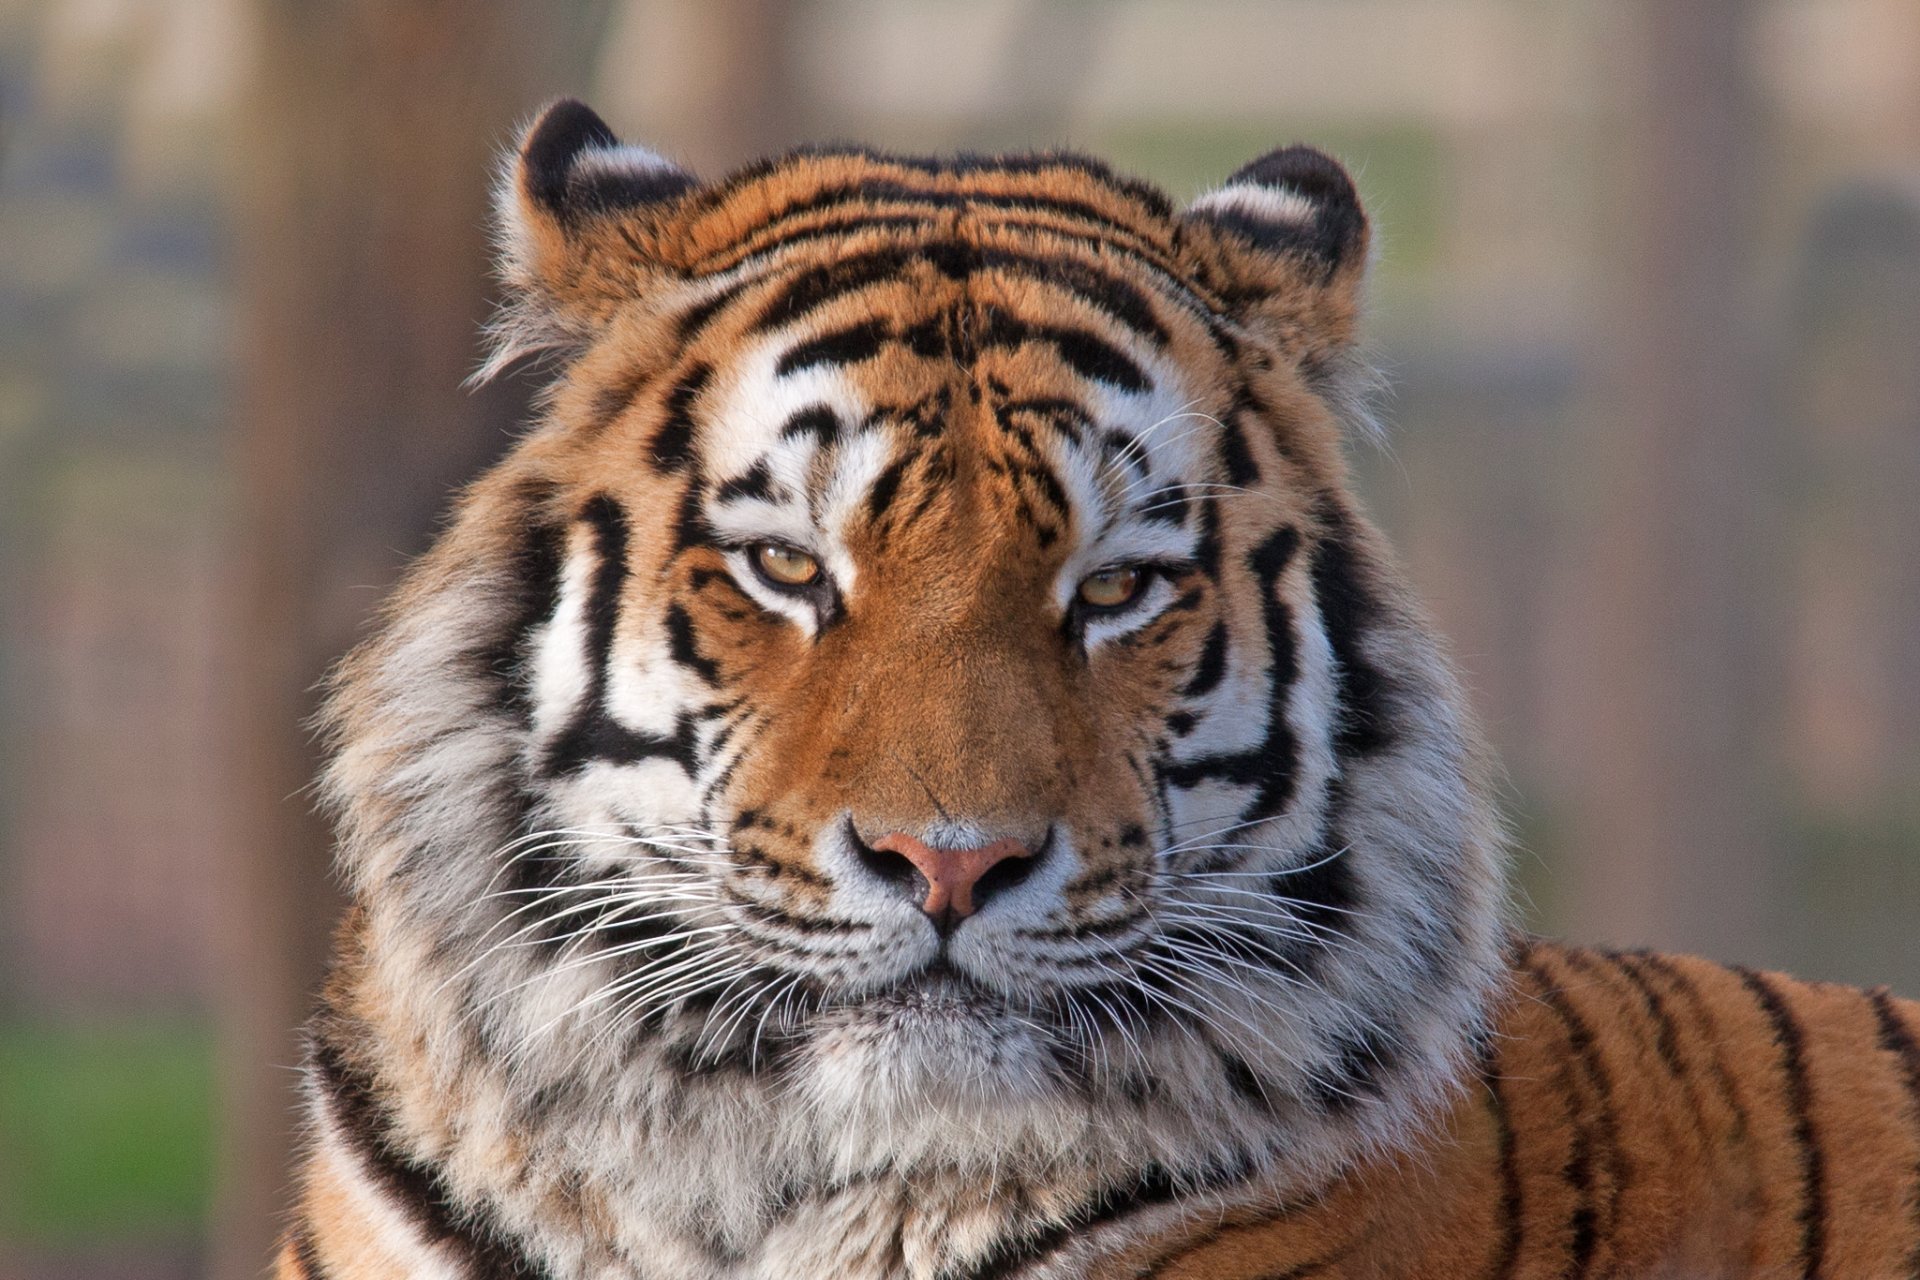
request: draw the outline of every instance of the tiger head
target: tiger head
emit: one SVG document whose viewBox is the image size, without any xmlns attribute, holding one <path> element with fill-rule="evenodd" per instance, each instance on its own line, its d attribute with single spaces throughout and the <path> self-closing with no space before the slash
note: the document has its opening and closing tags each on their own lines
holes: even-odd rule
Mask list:
<svg viewBox="0 0 1920 1280">
<path fill-rule="evenodd" d="M 1355 327 L 1369 232 L 1348 175 L 1322 153 L 1298 146 L 1262 157 L 1186 208 L 1075 154 L 914 160 L 855 150 L 802 151 L 707 185 L 563 102 L 530 129 L 500 189 L 503 271 L 510 290 L 488 372 L 540 352 L 557 368 L 532 431 L 463 499 L 453 525 L 405 583 L 381 631 L 342 668 L 328 721 L 338 750 L 328 780 L 356 911 L 343 964 L 363 990 L 352 1012 L 395 1048 L 382 1070 L 432 1088 L 480 1071 L 522 1132 L 674 1123 L 777 1169 L 1111 1161 L 1176 1170 L 1331 1163 L 1402 1133 L 1472 1052 L 1503 932 L 1500 857 L 1471 730 L 1443 660 L 1349 488 L 1343 438 L 1364 425 Z"/>
</svg>

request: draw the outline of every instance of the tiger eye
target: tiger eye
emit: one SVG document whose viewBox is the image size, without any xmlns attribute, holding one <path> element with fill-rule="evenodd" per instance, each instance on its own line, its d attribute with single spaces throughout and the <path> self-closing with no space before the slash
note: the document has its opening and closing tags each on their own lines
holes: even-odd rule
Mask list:
<svg viewBox="0 0 1920 1280">
<path fill-rule="evenodd" d="M 755 547 L 753 553 L 757 569 L 771 581 L 781 586 L 800 587 L 810 585 L 819 579 L 822 568 L 816 559 L 792 548 L 766 542 Z"/>
<path fill-rule="evenodd" d="M 1078 596 L 1082 603 L 1098 608 L 1111 609 L 1120 607 L 1130 602 L 1140 593 L 1145 581 L 1145 573 L 1137 567 L 1120 567 L 1091 575 L 1082 581 L 1078 589 Z"/>
</svg>

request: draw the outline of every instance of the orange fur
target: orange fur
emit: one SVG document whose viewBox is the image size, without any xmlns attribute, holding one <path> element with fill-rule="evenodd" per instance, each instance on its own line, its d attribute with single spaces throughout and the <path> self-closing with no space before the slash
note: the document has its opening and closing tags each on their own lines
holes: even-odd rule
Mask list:
<svg viewBox="0 0 1920 1280">
<path fill-rule="evenodd" d="M 1517 949 L 1513 983 L 1484 1069 L 1420 1145 L 1396 1158 L 1364 1164 L 1330 1186 L 1282 1206 L 1198 1219 L 1097 1266 L 1088 1275 L 1189 1280 L 1472 1278 L 1585 1276 L 1707 1278 L 1825 1276 L 1833 1279 L 1911 1276 L 1920 1255 L 1920 1004 L 1842 987 L 1732 970 L 1692 958 L 1593 951 L 1532 942 Z"/>
</svg>

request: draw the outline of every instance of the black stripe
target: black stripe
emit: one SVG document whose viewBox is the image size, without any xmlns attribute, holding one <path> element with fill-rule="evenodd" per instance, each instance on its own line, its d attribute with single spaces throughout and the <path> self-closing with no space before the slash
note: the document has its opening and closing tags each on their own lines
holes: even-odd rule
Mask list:
<svg viewBox="0 0 1920 1280">
<path fill-rule="evenodd" d="M 893 461 L 875 481 L 867 496 L 868 519 L 872 522 L 878 522 L 892 504 L 906 472 L 915 460 L 916 455 L 909 454 Z"/>
<path fill-rule="evenodd" d="M 1170 1246 L 1160 1243 L 1154 1256 L 1137 1264 L 1130 1274 L 1140 1280 L 1168 1275 L 1168 1269 L 1185 1263 L 1232 1232 L 1258 1229 L 1275 1224 L 1291 1216 L 1303 1216 L 1326 1203 L 1328 1195 L 1340 1185 L 1337 1181 L 1324 1184 L 1320 1190 L 1275 1205 L 1269 1204 L 1256 1216 L 1249 1218 L 1220 1214 L 1195 1236 L 1186 1236 Z M 1322 1258 L 1295 1265 L 1316 1269 L 1336 1264 L 1356 1247 L 1349 1241 Z M 1260 1280 L 1274 1280 L 1273 1276 L 1264 1276 Z"/>
<path fill-rule="evenodd" d="M 1393 745 L 1393 682 L 1363 651 L 1364 638 L 1380 610 L 1353 546 L 1344 515 L 1334 512 L 1314 549 L 1312 583 L 1321 618 L 1337 663 L 1336 682 L 1342 717 L 1334 740 L 1337 753 L 1346 758 L 1370 756 Z"/>
<path fill-rule="evenodd" d="M 1286 714 L 1299 672 L 1291 609 L 1278 593 L 1279 580 L 1299 547 L 1299 533 L 1291 526 L 1282 526 L 1247 554 L 1247 564 L 1260 586 L 1263 619 L 1268 641 L 1266 731 L 1263 742 L 1250 750 L 1206 755 L 1189 761 L 1167 761 L 1156 766 L 1161 777 L 1172 785 L 1190 789 L 1210 780 L 1258 787 L 1255 795 L 1240 817 L 1245 822 L 1282 813 L 1292 799 L 1297 770 L 1298 742 Z M 1193 694 L 1197 683 L 1203 692 L 1218 683 L 1219 675 L 1213 664 L 1214 633 L 1220 635 L 1223 660 L 1226 638 L 1223 622 L 1210 634 L 1198 670 L 1183 692 Z"/>
<path fill-rule="evenodd" d="M 675 555 L 692 547 L 704 544 L 712 537 L 713 530 L 707 520 L 697 471 L 689 479 L 681 493 L 673 524 L 672 550 Z"/>
<path fill-rule="evenodd" d="M 525 531 L 506 564 L 506 597 L 496 605 L 495 613 L 504 616 L 505 622 L 489 643 L 474 651 L 474 663 L 482 678 L 497 684 L 491 705 L 511 714 L 522 728 L 532 725 L 532 709 L 527 671 L 528 643 L 532 630 L 552 616 L 557 607 L 564 551 L 564 525 L 548 518 L 547 509 L 558 488 L 542 480 L 521 485 L 511 504 L 509 523 Z"/>
<path fill-rule="evenodd" d="M 1295 463 L 1301 462 L 1299 451 L 1290 431 L 1285 428 L 1286 414 L 1278 415 L 1263 397 L 1248 383 L 1242 381 L 1235 386 L 1229 421 L 1242 426 L 1250 421 L 1257 432 L 1272 445 L 1283 460 Z M 1273 357 L 1265 352 L 1256 350 L 1250 358 L 1255 369 L 1265 371 L 1273 368 Z M 1215 342 L 1237 347 L 1231 338 L 1223 334 L 1215 336 Z"/>
<path fill-rule="evenodd" d="M 697 771 L 699 754 L 694 718 L 685 714 L 678 716 L 673 734 L 666 736 L 635 730 L 617 722 L 599 705 L 558 734 L 548 749 L 540 766 L 544 777 L 570 776 L 594 761 L 626 766 L 650 759 L 668 759 L 692 777 Z"/>
<path fill-rule="evenodd" d="M 310 1224 L 303 1222 L 291 1232 L 289 1242 L 303 1280 L 327 1280 L 327 1272 L 319 1257 L 312 1233 Z"/>
<path fill-rule="evenodd" d="M 1686 1067 L 1679 1050 L 1679 1029 L 1665 998 L 1641 970 L 1640 957 L 1607 951 L 1600 954 L 1626 981 L 1637 996 L 1643 1015 L 1653 1024 L 1655 1049 L 1670 1075 L 1680 1086 L 1686 1097 L 1696 1130 L 1704 1141 L 1710 1132 L 1710 1122 L 1700 1083 Z M 1589 971 L 1590 963 L 1584 953 L 1568 953 L 1568 960 Z"/>
<path fill-rule="evenodd" d="M 711 378 L 712 368 L 702 362 L 691 367 L 674 386 L 666 397 L 664 418 L 654 437 L 652 449 L 656 466 L 665 471 L 683 470 L 693 462 L 693 446 L 697 428 L 692 413 L 692 406 Z"/>
<path fill-rule="evenodd" d="M 1264 624 L 1268 646 L 1268 735 L 1260 752 L 1264 769 L 1258 793 L 1242 820 L 1270 817 L 1284 811 L 1292 799 L 1297 766 L 1298 744 L 1286 714 L 1299 673 L 1291 609 L 1279 594 L 1279 580 L 1292 560 L 1299 543 L 1297 531 L 1289 525 L 1274 532 L 1248 555 L 1248 565 L 1260 587 Z"/>
<path fill-rule="evenodd" d="M 735 1087 L 743 1087 L 751 1076 L 785 1075 L 802 1045 L 789 1037 L 772 1035 L 751 1036 L 724 1044 L 702 1044 L 703 1032 L 690 1040 L 675 1040 L 659 1046 L 656 1033 L 648 1032 L 644 1037 L 651 1047 L 659 1049 L 661 1065 L 682 1081 L 696 1079 L 711 1082 L 729 1077 L 739 1082 Z M 752 1027 L 757 1021 L 753 1010 L 760 1008 L 777 985 L 774 979 L 783 975 L 770 970 L 758 970 L 754 973 L 764 986 L 747 1000 L 748 1012 L 738 1015 L 739 1026 Z M 700 991 L 685 1002 L 687 1017 L 697 1016 L 727 995 L 724 990 Z M 752 976 L 739 980 L 750 983 L 756 979 Z"/>
<path fill-rule="evenodd" d="M 794 439 L 803 434 L 812 434 L 820 447 L 830 446 L 837 440 L 842 428 L 840 420 L 833 410 L 824 405 L 815 405 L 798 411 L 783 425 L 780 435 L 782 440 Z"/>
<path fill-rule="evenodd" d="M 723 793 L 744 761 L 753 740 L 758 738 L 763 726 L 753 726 L 748 740 L 741 745 L 702 792 L 701 801 L 704 821 L 707 806 L 712 798 Z"/>
<path fill-rule="evenodd" d="M 599 494 L 586 501 L 577 518 L 591 530 L 596 561 L 583 614 L 584 630 L 582 659 L 588 672 L 588 685 L 575 724 L 604 713 L 603 707 L 611 649 L 618 622 L 622 595 L 629 573 L 627 554 L 629 532 L 626 519 L 618 503 L 609 495 Z"/>
<path fill-rule="evenodd" d="M 1178 484 L 1159 488 L 1147 494 L 1144 503 L 1134 509 L 1134 514 L 1145 520 L 1177 526 L 1183 525 L 1190 510 L 1191 502 L 1187 495 L 1187 486 Z"/>
<path fill-rule="evenodd" d="M 1236 412 L 1229 414 L 1221 438 L 1222 459 L 1227 483 L 1245 488 L 1256 486 L 1262 477 L 1245 435 L 1242 415 Z"/>
<path fill-rule="evenodd" d="M 1744 1141 L 1749 1132 L 1749 1118 L 1721 1052 L 1723 1040 L 1717 1020 L 1696 986 L 1667 957 L 1640 950 L 1633 954 L 1639 965 L 1648 972 L 1659 975 L 1677 998 L 1686 1003 L 1697 1025 L 1696 1034 L 1703 1044 L 1720 1099 L 1734 1117 L 1735 1135 Z"/>
<path fill-rule="evenodd" d="M 979 331 L 972 336 L 977 350 L 1014 349 L 1035 342 L 1053 345 L 1062 359 L 1082 377 L 1116 386 L 1130 392 L 1145 392 L 1154 384 L 1130 357 L 1100 336 L 1071 326 L 1054 326 L 1030 323 L 998 307 L 987 307 Z"/>
<path fill-rule="evenodd" d="M 1781 1051 L 1781 1068 L 1786 1088 L 1787 1107 L 1792 1117 L 1793 1135 L 1800 1152 L 1802 1203 L 1796 1218 L 1801 1228 L 1799 1267 L 1808 1280 L 1816 1280 L 1824 1273 L 1825 1233 L 1828 1210 L 1824 1156 L 1821 1142 L 1813 1127 L 1811 1090 L 1805 1058 L 1806 1050 L 1804 1031 L 1773 984 L 1759 972 L 1736 966 L 1733 970 L 1765 1014 L 1771 1026 L 1774 1040 Z"/>
<path fill-rule="evenodd" d="M 904 156 L 856 147 L 851 149 L 834 149 L 837 154 L 855 153 L 878 163 L 895 165 L 938 176 L 995 176 L 1003 174 L 1046 174 L 1069 173 L 1095 181 L 1113 194 L 1143 206 L 1150 215 L 1160 218 L 1171 217 L 1172 207 L 1166 195 L 1149 183 L 1120 174 L 1104 161 L 1076 152 L 1064 150 L 1006 153 L 959 152 L 948 157 Z"/>
<path fill-rule="evenodd" d="M 697 769 L 697 727 L 693 717 L 682 713 L 670 738 L 634 730 L 616 721 L 606 708 L 607 677 L 622 595 L 630 571 L 627 562 L 628 526 L 617 501 L 602 493 L 587 501 L 578 518 L 593 530 L 597 560 L 585 610 L 584 660 L 589 674 L 588 687 L 574 717 L 546 748 L 540 770 L 546 777 L 565 776 L 596 760 L 627 764 L 650 758 L 671 759 L 691 776 Z"/>
<path fill-rule="evenodd" d="M 1599 1108 L 1590 1125 L 1570 1071 L 1562 1063 L 1559 1090 L 1565 1100 L 1575 1140 L 1563 1176 L 1576 1195 L 1569 1221 L 1570 1235 L 1565 1276 L 1577 1280 L 1589 1274 L 1604 1230 L 1616 1221 L 1621 1177 L 1617 1127 L 1613 1114 L 1610 1091 L 1596 1057 L 1597 1051 L 1590 1030 L 1568 1003 L 1559 984 L 1527 954 L 1519 960 L 1519 967 L 1537 982 L 1541 1004 L 1553 1014 L 1567 1036 L 1574 1063 L 1578 1065 Z M 1604 1146 L 1612 1183 L 1612 1202 L 1603 1225 L 1596 1202 L 1596 1135 Z"/>
<path fill-rule="evenodd" d="M 315 1035 L 310 1047 L 310 1062 L 333 1119 L 356 1159 L 378 1184 L 386 1199 L 419 1229 L 429 1244 L 451 1251 L 467 1269 L 471 1280 L 544 1280 L 549 1274 L 513 1242 L 485 1208 L 461 1206 L 433 1166 L 408 1155 L 395 1143 L 390 1115 L 378 1098 L 373 1080 L 355 1069 L 324 1035 Z"/>
<path fill-rule="evenodd" d="M 1158 345 L 1170 339 L 1146 295 L 1134 285 L 1073 257 L 1021 253 L 1000 248 L 980 247 L 950 240 L 933 240 L 906 245 L 898 245 L 834 261 L 799 273 L 765 304 L 751 328 L 759 332 L 794 322 L 830 302 L 876 284 L 899 279 L 916 264 L 925 263 L 949 280 L 964 281 L 978 273 L 990 271 L 1029 280 L 1066 292 Z M 844 228 L 848 235 L 866 229 L 863 223 L 853 221 Z"/>
<path fill-rule="evenodd" d="M 1337 781 L 1329 788 L 1327 830 L 1306 854 L 1306 861 L 1289 871 L 1276 871 L 1267 883 L 1267 892 L 1286 900 L 1286 908 L 1316 936 L 1347 936 L 1354 928 L 1354 915 L 1359 909 L 1359 878 L 1354 873 L 1354 856 L 1346 848 L 1346 837 L 1339 825 L 1346 806 L 1346 789 Z"/>
<path fill-rule="evenodd" d="M 1194 541 L 1194 562 L 1201 572 L 1213 580 L 1219 581 L 1219 503 L 1200 503 L 1200 537 Z"/>
<path fill-rule="evenodd" d="M 838 260 L 802 272 L 788 280 L 783 287 L 765 302 L 750 327 L 750 332 L 762 332 L 791 323 L 834 300 L 857 292 L 873 284 L 897 280 L 914 263 L 914 257 L 902 248 L 895 247 L 872 253 Z M 860 224 L 854 223 L 845 228 L 849 235 L 861 229 Z M 936 257 L 931 263 L 938 268 L 940 260 Z"/>
<path fill-rule="evenodd" d="M 1403 1046 L 1393 1032 L 1380 1028 L 1368 1027 L 1343 1034 L 1336 1042 L 1334 1063 L 1329 1074 L 1314 1078 L 1309 1087 L 1310 1095 L 1322 1111 L 1335 1116 L 1349 1116 L 1364 1102 L 1381 1098 L 1404 1054 Z M 1345 864 L 1345 858 L 1336 860 L 1336 865 Z"/>
<path fill-rule="evenodd" d="M 689 269 L 691 274 L 708 277 L 734 272 L 750 262 L 767 259 L 786 250 L 823 239 L 843 243 L 851 236 L 867 233 L 894 232 L 915 236 L 933 235 L 942 231 L 936 212 L 928 208 L 879 212 L 875 207 L 843 204 L 838 207 L 809 210 L 823 215 L 819 220 L 796 226 L 801 218 L 783 218 L 763 223 L 730 242 L 700 257 Z M 769 271 L 744 283 L 762 284 L 781 268 L 762 263 Z"/>
<path fill-rule="evenodd" d="M 1516 1274 L 1521 1253 L 1525 1218 L 1525 1204 L 1517 1148 L 1517 1138 L 1496 1064 L 1489 1060 L 1482 1077 L 1489 1094 L 1497 1137 L 1501 1198 L 1501 1230 L 1499 1248 L 1489 1272 L 1490 1280 L 1510 1280 Z"/>
<path fill-rule="evenodd" d="M 1085 993 L 1080 1012 L 1105 1035 L 1125 1036 L 1136 1030 L 1171 1022 L 1190 1034 L 1199 1035 L 1196 1017 L 1181 1007 L 1179 993 L 1157 968 L 1143 968 L 1125 977 L 1092 983 L 1078 990 Z M 1063 933 L 1068 937 L 1083 936 L 1104 937 L 1130 926 L 1135 921 L 1128 919 L 1101 926 L 1076 925 Z M 1175 941 L 1162 934 L 1152 945 L 1171 946 Z M 1110 969 L 1095 967 L 1086 971 L 1095 975 L 1109 973 Z"/>
<path fill-rule="evenodd" d="M 620 915 L 617 908 L 599 915 L 590 922 L 587 937 L 591 946 L 598 952 L 627 948 L 617 958 L 634 970 L 662 966 L 688 950 L 688 941 L 660 942 L 680 929 L 685 922 L 664 912 L 652 911 L 631 915 Z M 578 922 L 565 935 L 576 940 L 571 944 L 577 947 Z"/>
<path fill-rule="evenodd" d="M 768 499 L 773 496 L 776 485 L 766 460 L 762 459 L 751 465 L 747 471 L 722 483 L 715 493 L 715 501 L 722 502 L 745 499 Z"/>
<path fill-rule="evenodd" d="M 751 264 L 764 270 L 747 283 L 758 286 L 793 268 L 776 260 L 776 255 L 820 241 L 832 241 L 837 249 L 853 236 L 877 236 L 891 231 L 900 245 L 945 232 L 936 210 L 922 209 L 884 213 L 856 206 L 846 206 L 803 226 L 765 225 L 737 240 L 702 257 L 691 270 L 705 278 L 739 271 Z"/>
<path fill-rule="evenodd" d="M 790 879 L 817 889 L 830 887 L 832 882 L 825 876 L 800 863 L 784 861 L 757 843 L 743 841 L 729 847 L 728 854 L 746 865 L 762 868 L 770 880 Z M 870 927 L 853 922 L 818 919 L 794 915 L 730 893 L 729 898 L 747 914 L 804 933 L 848 934 L 862 931 Z"/>
<path fill-rule="evenodd" d="M 1663 998 L 1634 963 L 1637 957 L 1602 951 L 1601 956 L 1635 989 L 1646 1017 L 1654 1024 L 1656 1050 L 1669 1074 L 1677 1079 L 1684 1079 L 1687 1075 L 1678 1047 L 1676 1026 Z M 1591 971 L 1591 963 L 1580 953 L 1570 953 L 1568 958 L 1578 966 Z"/>
<path fill-rule="evenodd" d="M 592 394 L 589 412 L 592 433 L 602 432 L 625 412 L 650 380 L 650 372 L 644 365 L 630 371 Z"/>
<path fill-rule="evenodd" d="M 700 652 L 690 616 L 679 602 L 670 604 L 664 615 L 664 623 L 669 642 L 669 655 L 675 663 L 693 670 L 709 685 L 719 685 L 719 671 L 714 661 Z"/>
<path fill-rule="evenodd" d="M 925 517 L 934 505 L 943 495 L 951 492 L 952 483 L 957 473 L 951 449 L 936 446 L 923 457 L 922 475 L 918 495 L 912 508 L 900 522 L 903 527 L 915 524 Z"/>
<path fill-rule="evenodd" d="M 569 852 L 524 849 L 510 858 L 504 867 L 513 896 L 526 903 L 547 899 L 542 896 L 580 883 L 580 861 Z M 557 923 L 538 915 L 528 926 L 527 942 L 552 952 L 564 944 L 565 930 L 556 930 Z M 530 818 L 536 803 L 529 793 L 524 800 L 522 814 L 508 828 L 518 837 L 530 830 Z"/>
<path fill-rule="evenodd" d="M 1268 1085 L 1251 1066 L 1239 1055 L 1220 1049 L 1216 1054 L 1224 1077 L 1235 1094 L 1260 1111 L 1271 1114 L 1274 1107 L 1274 1099 Z"/>
<path fill-rule="evenodd" d="M 749 283 L 742 281 L 720 290 L 707 299 L 689 308 L 680 314 L 676 322 L 676 339 L 678 345 L 683 346 L 699 335 L 726 306 L 739 297 Z"/>
<path fill-rule="evenodd" d="M 1146 294 L 1129 282 L 1102 271 L 1083 261 L 1058 255 L 1036 256 L 995 248 L 977 249 L 980 269 L 1031 280 L 1068 293 L 1156 345 L 1168 343 L 1170 335 L 1156 315 Z"/>
<path fill-rule="evenodd" d="M 1253 1171 L 1242 1165 L 1222 1165 L 1179 1178 L 1160 1165 L 1151 1165 L 1130 1181 L 1098 1195 L 1058 1221 L 1018 1238 L 1003 1239 L 982 1259 L 966 1268 L 941 1270 L 937 1280 L 1004 1280 L 1089 1232 L 1129 1216 L 1245 1180 Z"/>
<path fill-rule="evenodd" d="M 855 325 L 828 333 L 799 344 L 783 354 L 776 366 L 777 376 L 786 376 L 798 371 L 824 364 L 846 365 L 863 361 L 876 355 L 888 336 L 886 325 L 880 320 L 868 320 Z"/>
<path fill-rule="evenodd" d="M 949 388 L 941 387 L 929 394 L 907 403 L 889 403 L 875 404 L 860 425 L 862 432 L 888 427 L 904 428 L 920 439 L 931 439 L 943 435 L 951 418 L 952 394 Z"/>
<path fill-rule="evenodd" d="M 1911 1030 L 1902 1020 L 1886 990 L 1882 988 L 1868 993 L 1878 1024 L 1878 1040 L 1881 1048 L 1894 1056 L 1900 1065 L 1903 1081 L 1909 1098 L 1911 1127 L 1915 1129 L 1916 1141 L 1920 1143 L 1920 1046 Z M 1907 1274 L 1920 1277 L 1920 1160 L 1917 1160 L 1913 1173 L 1915 1189 L 1910 1197 L 1913 1217 L 1913 1232 L 1906 1264 Z"/>
<path fill-rule="evenodd" d="M 921 320 L 901 331 L 899 339 L 916 356 L 929 359 L 944 357 L 951 358 L 959 348 L 948 315 L 937 313 Z"/>
<path fill-rule="evenodd" d="M 1351 935 L 1355 915 L 1361 908 L 1360 885 L 1341 824 L 1346 802 L 1345 788 L 1337 779 L 1329 786 L 1329 813 L 1325 831 L 1299 867 L 1274 873 L 1266 883 L 1270 893 L 1285 900 L 1286 907 L 1306 928 L 1313 941 L 1295 940 L 1288 953 L 1308 978 L 1315 976 L 1315 963 L 1333 941 Z"/>
<path fill-rule="evenodd" d="M 1015 474 L 1028 480 L 1046 502 L 1064 517 L 1070 514 L 1069 499 L 1065 489 L 1050 464 L 1036 454 L 1033 459 L 1015 468 Z M 1043 537 L 1042 546 L 1049 545 L 1052 539 Z"/>
</svg>

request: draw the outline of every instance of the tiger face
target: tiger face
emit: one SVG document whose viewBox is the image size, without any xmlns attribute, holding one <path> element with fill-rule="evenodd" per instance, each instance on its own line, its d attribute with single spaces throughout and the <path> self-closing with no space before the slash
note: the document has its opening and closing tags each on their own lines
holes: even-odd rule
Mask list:
<svg viewBox="0 0 1920 1280">
<path fill-rule="evenodd" d="M 330 716 L 340 753 L 329 779 L 357 904 L 355 955 L 371 990 L 356 1013 L 408 1046 L 381 1070 L 429 1082 L 493 1071 L 507 1127 L 580 1146 L 579 1133 L 698 1134 L 749 1184 L 888 1167 L 1156 1162 L 1192 1184 L 1209 1169 L 1325 1165 L 1404 1130 L 1457 1073 L 1493 979 L 1501 916 L 1497 842 L 1450 677 L 1347 488 L 1341 436 L 1355 424 L 1354 322 L 1368 230 L 1345 172 L 1305 147 L 1273 152 L 1188 208 L 1074 155 L 918 162 L 857 151 L 802 152 L 709 186 L 613 136 L 584 106 L 562 103 L 531 130 L 502 188 L 505 273 L 512 292 L 491 369 L 544 350 L 561 364 L 537 427 L 465 500 L 455 525 L 406 585 L 383 633 L 344 668 Z"/>
</svg>

